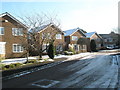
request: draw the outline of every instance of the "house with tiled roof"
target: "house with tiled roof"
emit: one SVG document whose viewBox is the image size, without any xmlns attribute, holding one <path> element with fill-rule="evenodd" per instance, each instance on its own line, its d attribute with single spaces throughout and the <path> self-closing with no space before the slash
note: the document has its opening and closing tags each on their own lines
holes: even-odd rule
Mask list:
<svg viewBox="0 0 120 90">
<path fill-rule="evenodd" d="M 119 38 L 120 34 L 119 34 L 112 32 L 108 34 L 100 34 L 100 35 L 103 39 L 103 43 L 104 47 L 113 47 L 111 48 L 119 47 L 119 41 L 120 43 Z"/>
<path fill-rule="evenodd" d="M 82 30 L 82 28 L 81 30 L 78 26 L 78 28 L 70 29 L 71 30 L 66 30 L 64 31 L 65 35 L 65 42 L 66 44 L 65 49 L 68 50 L 69 50 L 70 46 L 71 47 L 77 52 L 86 52 L 87 50 L 86 44 L 82 44 L 78 43 L 79 39 L 82 38 L 82 40 L 86 38 L 86 36 Z"/>
<path fill-rule="evenodd" d="M 47 54 L 47 47 L 48 47 L 50 40 L 54 40 L 54 43 L 53 43 L 55 47 L 56 53 L 62 53 L 64 49 L 65 44 L 64 39 L 64 32 L 54 24 L 50 23 L 50 24 L 39 26 L 41 27 L 37 27 L 33 30 L 37 30 L 35 31 L 39 40 L 37 40 L 41 43 L 43 43 L 42 48 L 44 51 L 43 54 Z M 29 51 L 32 52 L 32 56 L 34 52 L 34 51 Z M 32 30 L 31 28 L 30 33 Z M 46 50 L 44 50 L 45 48 Z"/>
<path fill-rule="evenodd" d="M 102 37 L 98 34 L 96 33 L 98 32 L 89 32 L 84 34 L 87 36 L 85 37 L 91 40 L 89 41 L 94 40 L 95 40 L 96 44 L 96 48 L 99 49 L 102 47 L 103 41 Z M 89 44 L 88 47 L 90 46 Z"/>
<path fill-rule="evenodd" d="M 26 52 L 23 47 L 23 40 L 26 44 L 27 43 L 27 39 L 24 37 L 26 37 L 24 33 L 28 32 L 27 31 L 27 26 L 25 25 L 17 19 L 10 14 L 6 12 L 7 13 L 0 14 L 0 24 L 1 22 L 0 27 L 0 58 L 9 58 L 20 57 L 24 57 Z"/>
</svg>

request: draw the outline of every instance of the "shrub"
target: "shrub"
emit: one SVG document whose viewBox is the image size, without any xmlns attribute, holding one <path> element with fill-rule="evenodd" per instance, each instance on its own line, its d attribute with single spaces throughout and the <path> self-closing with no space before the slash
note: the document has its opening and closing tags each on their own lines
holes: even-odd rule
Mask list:
<svg viewBox="0 0 120 90">
<path fill-rule="evenodd" d="M 64 54 L 67 55 L 68 51 L 64 51 Z"/>
<path fill-rule="evenodd" d="M 17 67 L 18 67 L 22 65 L 21 63 L 16 63 L 14 64 L 16 68 Z"/>
<path fill-rule="evenodd" d="M 6 59 L 4 57 L 0 57 L 0 61 Z"/>
<path fill-rule="evenodd" d="M 55 49 L 52 41 L 49 45 L 48 49 L 48 53 L 47 51 L 49 57 L 52 59 L 54 59 L 55 53 Z"/>
<path fill-rule="evenodd" d="M 5 67 L 5 64 L 1 64 L 0 66 L 1 68 L 0 69 L 4 70 L 8 69 Z"/>
<path fill-rule="evenodd" d="M 75 53 L 72 52 L 64 51 L 64 54 L 67 55 L 73 55 Z"/>
<path fill-rule="evenodd" d="M 10 68 L 10 65 L 5 65 L 4 67 L 8 69 Z"/>
<path fill-rule="evenodd" d="M 96 45 L 95 40 L 91 40 L 90 45 L 91 51 L 95 51 L 93 52 L 98 51 L 96 49 Z"/>
<path fill-rule="evenodd" d="M 37 61 L 35 60 L 29 60 L 28 63 L 37 63 Z"/>
<path fill-rule="evenodd" d="M 72 53 L 75 54 L 75 50 L 71 47 L 70 46 L 68 51 L 70 52 L 74 52 Z"/>
<path fill-rule="evenodd" d="M 9 68 L 15 68 L 15 64 L 11 64 L 10 63 Z"/>
<path fill-rule="evenodd" d="M 43 60 L 47 61 L 49 59 L 47 58 Z"/>
</svg>

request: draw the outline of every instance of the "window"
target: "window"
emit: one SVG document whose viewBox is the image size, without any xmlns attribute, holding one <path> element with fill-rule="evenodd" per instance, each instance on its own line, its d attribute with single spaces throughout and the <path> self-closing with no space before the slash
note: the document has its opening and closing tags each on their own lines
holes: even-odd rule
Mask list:
<svg viewBox="0 0 120 90">
<path fill-rule="evenodd" d="M 0 54 L 5 54 L 5 43 L 7 42 L 0 42 Z"/>
<path fill-rule="evenodd" d="M 51 39 L 50 33 L 42 33 L 42 39 Z"/>
<path fill-rule="evenodd" d="M 12 34 L 15 36 L 23 36 L 23 28 L 12 28 Z"/>
<path fill-rule="evenodd" d="M 56 39 L 62 39 L 62 35 L 60 34 L 56 34 Z"/>
<path fill-rule="evenodd" d="M 109 42 L 113 42 L 113 39 L 112 38 L 108 38 Z"/>
<path fill-rule="evenodd" d="M 62 45 L 58 45 L 57 47 L 56 45 L 56 51 L 63 51 Z"/>
<path fill-rule="evenodd" d="M 23 46 L 19 44 L 13 44 L 13 52 L 23 52 Z"/>
<path fill-rule="evenodd" d="M 77 52 L 78 50 L 78 48 L 77 44 L 74 44 L 74 48 Z"/>
<path fill-rule="evenodd" d="M 83 45 L 83 50 L 86 50 L 86 45 Z"/>
<path fill-rule="evenodd" d="M 0 35 L 4 35 L 4 27 L 0 27 Z"/>
<path fill-rule="evenodd" d="M 100 38 L 97 38 L 97 41 L 100 42 Z"/>
<path fill-rule="evenodd" d="M 78 37 L 76 36 L 72 36 L 72 40 L 75 41 L 79 40 L 78 39 Z"/>
<path fill-rule="evenodd" d="M 104 39 L 105 42 L 107 42 L 107 39 Z"/>
</svg>

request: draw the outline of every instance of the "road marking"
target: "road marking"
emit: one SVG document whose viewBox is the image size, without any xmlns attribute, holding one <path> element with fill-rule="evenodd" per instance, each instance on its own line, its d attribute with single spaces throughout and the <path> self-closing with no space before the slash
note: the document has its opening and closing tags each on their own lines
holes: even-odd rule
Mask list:
<svg viewBox="0 0 120 90">
<path fill-rule="evenodd" d="M 53 86 L 60 82 L 60 81 L 53 80 L 43 79 L 41 80 L 39 80 L 33 83 L 32 85 L 35 86 L 43 88 L 48 88 Z"/>
</svg>

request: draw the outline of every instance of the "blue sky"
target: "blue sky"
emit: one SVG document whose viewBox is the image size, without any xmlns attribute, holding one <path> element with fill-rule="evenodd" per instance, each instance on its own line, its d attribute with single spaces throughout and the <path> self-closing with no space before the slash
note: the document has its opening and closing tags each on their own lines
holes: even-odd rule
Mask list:
<svg viewBox="0 0 120 90">
<path fill-rule="evenodd" d="M 117 28 L 118 24 L 118 0 L 43 0 L 19 0 L 2 0 L 2 3 L 0 3 L 0 9 L 0 13 L 8 12 L 14 16 L 17 17 L 17 16 L 22 14 L 26 14 L 31 15 L 29 14 L 37 12 L 42 13 L 40 12 L 48 13 L 52 16 L 57 15 L 57 19 L 60 21 L 62 30 L 65 30 L 74 28 L 79 27 L 89 32 L 95 31 L 99 33 L 110 33 L 113 28 Z"/>
</svg>

